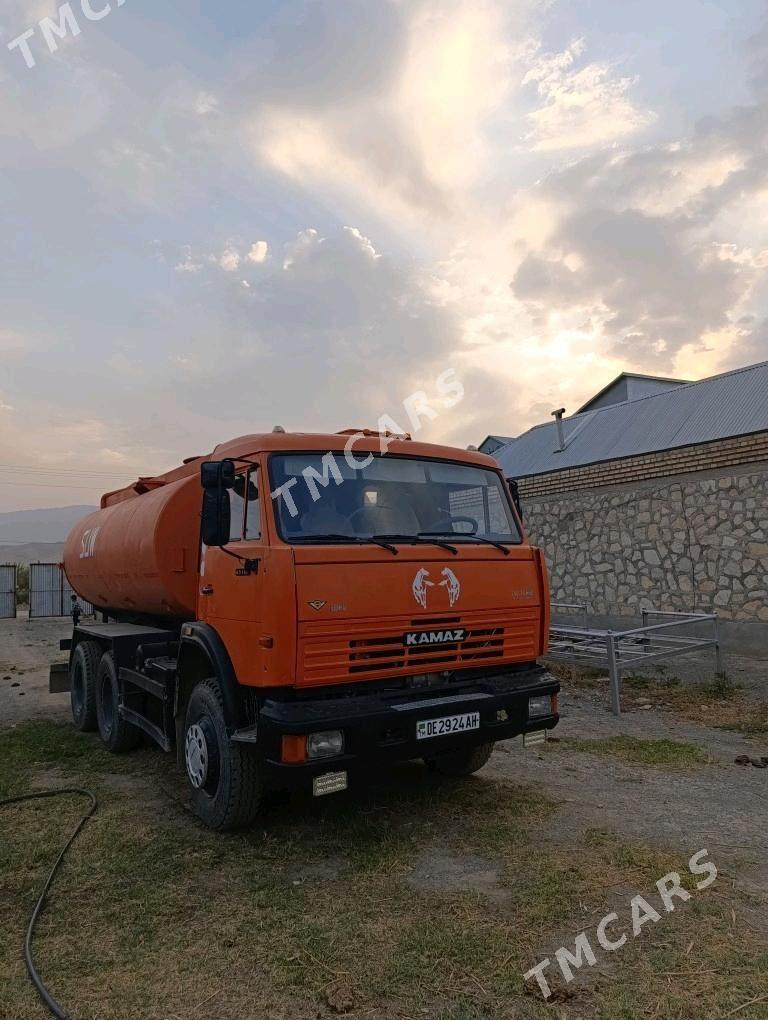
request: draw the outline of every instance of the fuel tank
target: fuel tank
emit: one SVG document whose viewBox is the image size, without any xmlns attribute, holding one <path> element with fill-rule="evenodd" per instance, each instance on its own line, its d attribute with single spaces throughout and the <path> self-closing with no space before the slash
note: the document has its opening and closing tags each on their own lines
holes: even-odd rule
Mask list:
<svg viewBox="0 0 768 1020">
<path fill-rule="evenodd" d="M 196 617 L 196 603 L 201 496 L 199 478 L 190 472 L 188 476 L 159 484 L 129 498 L 102 499 L 102 508 L 87 516 L 74 527 L 66 541 L 63 558 L 66 574 L 75 592 L 101 610 L 117 616 L 139 615 L 192 619 Z"/>
</svg>

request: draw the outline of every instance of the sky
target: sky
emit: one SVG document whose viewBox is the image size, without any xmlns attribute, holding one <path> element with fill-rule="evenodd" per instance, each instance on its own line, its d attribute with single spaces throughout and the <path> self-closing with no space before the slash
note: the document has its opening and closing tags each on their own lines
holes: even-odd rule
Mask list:
<svg viewBox="0 0 768 1020">
<path fill-rule="evenodd" d="M 100 493 L 209 451 L 220 441 L 275 426 L 306 432 L 377 426 L 384 415 L 425 440 L 465 446 L 492 434 L 517 435 L 564 405 L 569 414 L 623 370 L 695 379 L 768 358 L 768 17 L 756 0 L 538 0 L 237 0 L 216 4 L 195 0 L 73 0 L 64 14 L 54 0 L 0 0 L 0 511 L 95 502 Z M 461 380 L 464 398 L 449 408 L 439 402 L 437 379 L 448 370 Z M 410 424 L 402 403 L 421 390 L 435 413 Z"/>
</svg>

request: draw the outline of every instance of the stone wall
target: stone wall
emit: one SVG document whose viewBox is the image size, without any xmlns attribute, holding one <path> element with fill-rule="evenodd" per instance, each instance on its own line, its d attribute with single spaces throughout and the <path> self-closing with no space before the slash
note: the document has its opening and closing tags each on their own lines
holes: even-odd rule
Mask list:
<svg viewBox="0 0 768 1020">
<path fill-rule="evenodd" d="M 768 657 L 768 462 L 667 477 L 528 497 L 523 506 L 531 540 L 546 552 L 553 600 L 586 604 L 591 614 L 602 619 L 636 617 L 642 608 L 713 611 L 730 624 L 724 629 L 731 643 Z"/>
</svg>

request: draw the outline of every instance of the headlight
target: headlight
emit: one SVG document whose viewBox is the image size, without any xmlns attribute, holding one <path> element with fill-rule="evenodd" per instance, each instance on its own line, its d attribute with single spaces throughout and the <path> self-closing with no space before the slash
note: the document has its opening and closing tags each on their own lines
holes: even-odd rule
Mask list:
<svg viewBox="0 0 768 1020">
<path fill-rule="evenodd" d="M 528 718 L 531 719 L 553 715 L 552 696 L 548 694 L 536 696 L 529 698 L 528 713 Z"/>
<path fill-rule="evenodd" d="M 307 739 L 307 755 L 310 759 L 326 757 L 342 754 L 344 749 L 344 739 L 342 731 L 327 731 L 310 734 Z"/>
</svg>

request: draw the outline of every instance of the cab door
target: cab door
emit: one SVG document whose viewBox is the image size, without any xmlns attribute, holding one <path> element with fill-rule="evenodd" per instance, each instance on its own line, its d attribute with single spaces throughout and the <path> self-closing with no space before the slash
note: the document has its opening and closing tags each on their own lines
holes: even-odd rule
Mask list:
<svg viewBox="0 0 768 1020">
<path fill-rule="evenodd" d="M 200 618 L 214 628 L 222 639 L 228 651 L 239 682 L 248 685 L 258 684 L 263 670 L 261 640 L 265 557 L 267 549 L 264 537 L 260 491 L 260 471 L 256 465 L 237 472 L 234 487 L 229 491 L 230 507 L 230 542 L 223 548 L 203 547 L 201 554 L 200 585 L 198 602 Z"/>
</svg>

